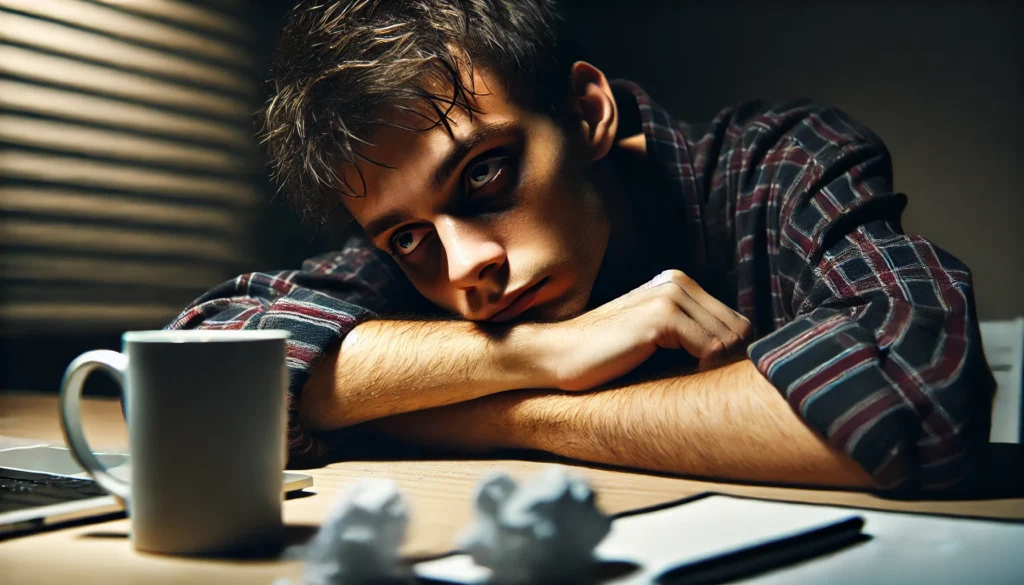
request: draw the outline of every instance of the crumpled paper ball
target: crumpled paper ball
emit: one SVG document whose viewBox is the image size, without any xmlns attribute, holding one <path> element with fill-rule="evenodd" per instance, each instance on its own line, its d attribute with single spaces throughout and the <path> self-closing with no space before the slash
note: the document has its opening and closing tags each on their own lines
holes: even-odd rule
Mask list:
<svg viewBox="0 0 1024 585">
<path fill-rule="evenodd" d="M 570 581 L 588 571 L 594 564 L 593 550 L 611 529 L 611 519 L 596 509 L 594 492 L 583 478 L 567 474 L 563 468 L 551 467 L 521 486 L 505 473 L 493 475 L 481 483 L 476 494 L 476 517 L 474 522 L 460 538 L 458 546 L 472 557 L 475 563 L 492 570 L 491 582 L 509 584 Z"/>
<path fill-rule="evenodd" d="M 304 585 L 357 585 L 367 583 L 384 583 L 409 582 L 412 574 L 407 565 L 401 562 L 400 549 L 408 523 L 408 507 L 395 482 L 381 479 L 362 479 L 344 490 L 326 521 L 305 548 Z"/>
</svg>

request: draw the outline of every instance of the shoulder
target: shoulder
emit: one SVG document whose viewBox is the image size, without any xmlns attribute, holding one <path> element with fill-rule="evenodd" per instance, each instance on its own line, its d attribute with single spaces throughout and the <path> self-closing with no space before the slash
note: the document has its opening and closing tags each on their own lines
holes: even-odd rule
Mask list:
<svg viewBox="0 0 1024 585">
<path fill-rule="evenodd" d="M 378 312 L 390 312 L 399 311 L 419 314 L 432 311 L 434 307 L 419 294 L 391 256 L 367 242 L 366 238 L 360 233 L 349 236 L 340 249 L 322 254 L 305 261 L 302 269 L 295 277 L 295 281 L 307 287 L 344 295 L 348 301 Z"/>
<path fill-rule="evenodd" d="M 358 273 L 379 273 L 384 277 L 393 277 L 397 267 L 389 256 L 368 243 L 361 235 L 356 234 L 348 237 L 340 249 L 318 255 L 303 262 L 302 271 L 308 273 L 327 275 L 350 275 Z"/>
<path fill-rule="evenodd" d="M 702 136 L 696 138 L 702 143 L 725 143 L 738 148 L 761 150 L 768 148 L 783 148 L 798 149 L 812 158 L 828 158 L 833 154 L 851 147 L 869 146 L 884 150 L 884 144 L 879 136 L 842 109 L 808 99 L 801 99 L 780 103 L 773 103 L 761 100 L 747 101 L 721 110 L 713 119 Z"/>
</svg>

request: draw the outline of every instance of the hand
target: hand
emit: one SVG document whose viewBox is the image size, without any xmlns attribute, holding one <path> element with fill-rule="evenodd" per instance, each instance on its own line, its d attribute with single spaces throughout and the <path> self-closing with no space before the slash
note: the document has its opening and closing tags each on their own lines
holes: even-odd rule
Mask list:
<svg viewBox="0 0 1024 585">
<path fill-rule="evenodd" d="M 591 389 L 628 373 L 648 359 L 658 348 L 681 349 L 700 359 L 702 368 L 714 362 L 732 350 L 741 348 L 749 340 L 752 328 L 749 321 L 707 293 L 694 281 L 679 270 L 668 270 L 636 289 L 593 310 L 566 321 L 542 325 L 538 341 L 541 368 L 548 372 L 554 386 L 563 390 L 578 391 Z"/>
</svg>

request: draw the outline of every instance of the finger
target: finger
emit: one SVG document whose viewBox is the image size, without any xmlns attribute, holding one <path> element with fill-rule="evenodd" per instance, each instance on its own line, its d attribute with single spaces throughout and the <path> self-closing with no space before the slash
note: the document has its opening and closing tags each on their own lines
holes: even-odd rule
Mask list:
<svg viewBox="0 0 1024 585">
<path fill-rule="evenodd" d="M 677 270 L 664 270 L 652 279 L 633 291 L 637 292 L 672 285 L 675 290 L 667 289 L 670 296 L 681 309 L 708 331 L 718 338 L 727 349 L 739 345 L 742 341 L 742 333 L 733 330 L 725 321 L 694 298 L 689 291 L 701 294 L 709 305 L 723 316 L 729 318 L 733 317 L 731 310 L 708 294 L 694 281 L 681 271 Z M 742 327 L 739 322 L 736 326 L 742 332 Z"/>
<path fill-rule="evenodd" d="M 742 340 L 748 340 L 752 330 L 750 321 L 702 289 L 697 290 L 689 293 L 698 303 L 726 325 L 726 326 Z"/>
<path fill-rule="evenodd" d="M 672 271 L 671 281 L 677 284 L 692 298 L 716 318 L 723 323 L 742 341 L 749 339 L 752 329 L 750 322 L 744 317 L 707 292 L 697 282 L 678 271 Z"/>
<path fill-rule="evenodd" d="M 720 340 L 694 320 L 684 313 L 680 312 L 672 325 L 676 343 L 691 355 L 702 360 L 725 351 L 725 346 Z"/>
<path fill-rule="evenodd" d="M 702 305 L 677 283 L 669 282 L 659 286 L 672 286 L 668 293 L 683 311 L 691 318 L 721 342 L 725 349 L 729 349 L 740 344 L 741 340 L 740 336 L 726 325 L 723 321 Z"/>
<path fill-rule="evenodd" d="M 667 270 L 661 272 L 650 280 L 640 285 L 624 295 L 622 297 L 628 297 L 670 281 L 670 277 L 669 273 L 672 272 Z"/>
</svg>

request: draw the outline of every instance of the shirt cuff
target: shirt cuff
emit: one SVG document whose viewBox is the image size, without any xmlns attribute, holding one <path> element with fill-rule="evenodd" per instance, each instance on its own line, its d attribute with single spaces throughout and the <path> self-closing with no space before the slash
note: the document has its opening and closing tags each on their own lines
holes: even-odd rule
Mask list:
<svg viewBox="0 0 1024 585">
<path fill-rule="evenodd" d="M 798 318 L 751 345 L 747 354 L 758 369 L 783 395 L 792 407 L 810 427 L 826 438 L 833 447 L 849 456 L 873 477 L 877 488 L 886 490 L 903 487 L 909 478 L 920 424 L 894 388 L 882 366 L 883 359 L 872 331 L 864 327 L 845 311 L 834 309 L 818 309 Z"/>
<path fill-rule="evenodd" d="M 315 433 L 304 428 L 298 423 L 298 415 L 300 391 L 307 382 L 314 367 L 356 326 L 374 315 L 370 310 L 344 302 L 325 294 L 307 289 L 299 289 L 277 299 L 260 319 L 251 321 L 246 328 L 286 330 L 291 334 L 287 344 L 288 389 L 287 404 L 288 423 L 287 434 L 289 467 L 309 467 L 323 465 L 329 456 L 329 443 L 325 433 Z"/>
</svg>

